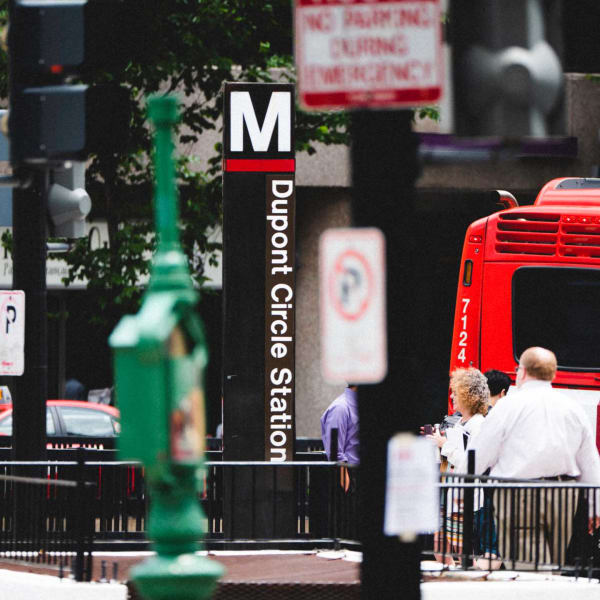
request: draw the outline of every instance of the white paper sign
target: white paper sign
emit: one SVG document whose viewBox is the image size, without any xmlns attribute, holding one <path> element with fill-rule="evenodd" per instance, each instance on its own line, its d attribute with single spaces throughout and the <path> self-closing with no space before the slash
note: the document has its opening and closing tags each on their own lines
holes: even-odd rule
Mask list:
<svg viewBox="0 0 600 600">
<path fill-rule="evenodd" d="M 382 380 L 387 372 L 387 354 L 385 280 L 385 240 L 381 231 L 375 228 L 329 229 L 320 238 L 320 292 L 322 371 L 324 378 L 331 383 L 376 383 Z"/>
<path fill-rule="evenodd" d="M 25 295 L 23 291 L 7 290 L 9 291 L 0 291 L 0 375 L 21 376 L 24 371 L 25 317 Z"/>
<path fill-rule="evenodd" d="M 384 534 L 389 535 L 409 536 L 421 533 L 433 533 L 439 529 L 440 510 L 439 503 L 439 470 L 434 447 L 430 440 L 407 433 L 397 435 L 390 439 L 388 446 L 386 491 L 384 525 Z"/>
</svg>

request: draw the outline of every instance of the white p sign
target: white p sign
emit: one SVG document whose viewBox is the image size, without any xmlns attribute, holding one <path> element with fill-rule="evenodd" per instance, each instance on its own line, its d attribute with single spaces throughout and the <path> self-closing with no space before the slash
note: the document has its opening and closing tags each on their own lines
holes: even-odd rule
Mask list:
<svg viewBox="0 0 600 600">
<path fill-rule="evenodd" d="M 6 290 L 0 292 L 0 375 L 20 376 L 24 373 L 25 313 L 25 296 L 24 291 Z"/>
</svg>

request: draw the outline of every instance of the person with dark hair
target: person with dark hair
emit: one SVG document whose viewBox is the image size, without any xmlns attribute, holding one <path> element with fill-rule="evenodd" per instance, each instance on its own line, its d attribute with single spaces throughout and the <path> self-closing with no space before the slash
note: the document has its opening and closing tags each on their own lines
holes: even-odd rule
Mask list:
<svg viewBox="0 0 600 600">
<path fill-rule="evenodd" d="M 495 369 L 492 369 L 485 372 L 484 375 L 487 380 L 490 393 L 490 408 L 494 407 L 498 401 L 507 394 L 511 384 L 511 379 L 506 373 Z"/>
<path fill-rule="evenodd" d="M 78 380 L 74 378 L 71 378 L 66 381 L 65 386 L 65 390 L 64 395 L 65 399 L 79 400 L 83 401 L 86 400 L 86 393 L 85 386 Z"/>
</svg>

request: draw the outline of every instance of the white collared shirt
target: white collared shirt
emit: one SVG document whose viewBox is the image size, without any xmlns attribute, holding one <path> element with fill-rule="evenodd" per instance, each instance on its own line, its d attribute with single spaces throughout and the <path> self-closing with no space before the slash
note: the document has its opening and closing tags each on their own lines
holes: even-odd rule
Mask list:
<svg viewBox="0 0 600 600">
<path fill-rule="evenodd" d="M 476 450 L 476 473 L 482 473 L 491 466 L 490 476 L 520 478 L 534 478 L 566 475 L 575 476 L 581 483 L 600 484 L 600 458 L 594 442 L 591 428 L 583 411 L 576 401 L 552 388 L 550 382 L 528 379 L 519 389 L 502 399 L 487 416 L 477 436 L 470 440 L 469 447 Z"/>
<path fill-rule="evenodd" d="M 459 473 L 466 473 L 467 463 L 464 436 L 466 436 L 468 440 L 477 435 L 481 427 L 484 420 L 484 416 L 478 413 L 470 417 L 465 423 L 461 422 L 446 430 L 446 441 L 443 445 L 440 450 L 441 455 L 446 457 L 451 466 L 457 469 Z"/>
</svg>

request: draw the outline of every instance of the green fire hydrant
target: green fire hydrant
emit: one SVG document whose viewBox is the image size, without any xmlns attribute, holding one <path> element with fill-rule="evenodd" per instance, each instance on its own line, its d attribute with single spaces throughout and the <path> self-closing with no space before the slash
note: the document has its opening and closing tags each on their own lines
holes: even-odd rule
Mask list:
<svg viewBox="0 0 600 600">
<path fill-rule="evenodd" d="M 190 277 L 186 258 L 179 244 L 177 198 L 174 173 L 172 130 L 178 118 L 177 100 L 173 97 L 157 96 L 149 100 L 149 116 L 155 127 L 155 164 L 156 168 L 155 215 L 158 242 L 149 285 L 137 314 L 123 318 L 110 336 L 109 343 L 114 350 L 115 382 L 118 405 L 121 411 L 122 431 L 119 441 L 120 457 L 124 460 L 138 460 L 144 463 L 151 502 L 147 536 L 152 540 L 157 554 L 132 570 L 132 579 L 140 593 L 149 600 L 187 600 L 209 598 L 224 570 L 220 564 L 196 553 L 205 531 L 203 514 L 198 500 L 205 441 L 205 410 L 202 378 L 207 361 L 207 352 L 202 323 L 195 311 L 198 297 Z"/>
</svg>

